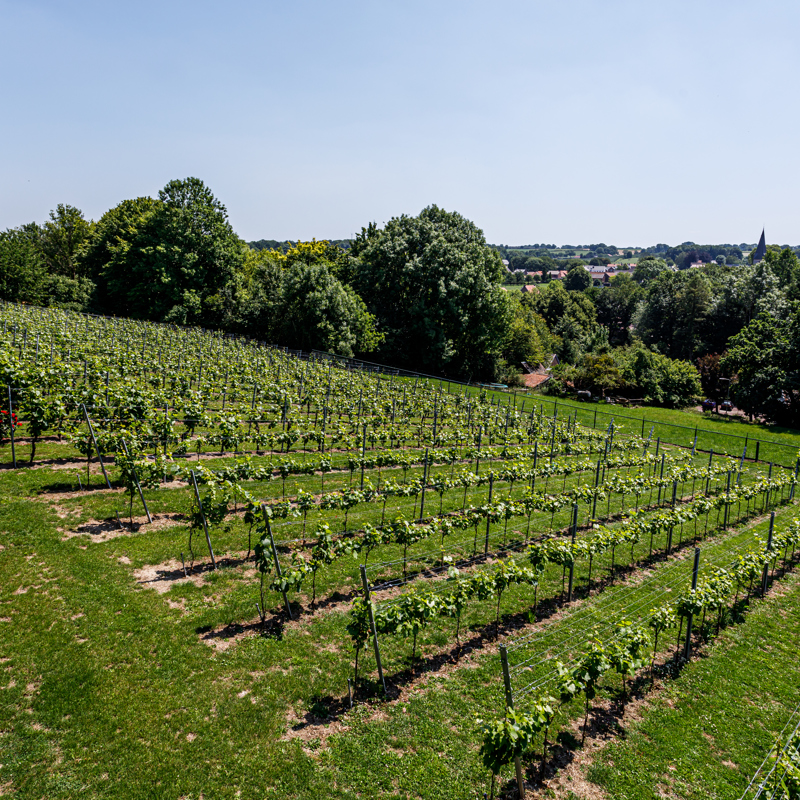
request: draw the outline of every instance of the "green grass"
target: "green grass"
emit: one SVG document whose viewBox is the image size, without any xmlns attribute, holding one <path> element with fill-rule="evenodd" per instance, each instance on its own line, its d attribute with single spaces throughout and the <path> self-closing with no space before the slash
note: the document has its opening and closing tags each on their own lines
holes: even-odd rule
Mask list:
<svg viewBox="0 0 800 800">
<path fill-rule="evenodd" d="M 133 570 L 177 558 L 187 548 L 187 524 L 148 529 L 99 543 L 87 537 L 62 538 L 82 521 L 124 518 L 125 496 L 100 489 L 67 498 L 51 489 L 71 489 L 63 471 L 47 468 L 0 472 L 0 749 L 0 788 L 21 798 L 155 798 L 372 797 L 475 798 L 488 786 L 487 773 L 480 763 L 475 715 L 496 715 L 503 707 L 494 645 L 494 611 L 488 603 L 470 608 L 463 637 L 471 646 L 455 665 L 452 621 L 436 621 L 420 637 L 421 662 L 410 662 L 411 642 L 398 637 L 382 643 L 393 699 L 385 703 L 368 696 L 375 686 L 374 660 L 364 656 L 362 693 L 353 712 L 346 709 L 347 679 L 352 676 L 352 653 L 346 633 L 348 592 L 358 584 L 357 561 L 344 558 L 320 576 L 319 596 L 328 602 L 311 615 L 307 590 L 290 599 L 302 616 L 295 623 L 282 620 L 279 595 L 270 596 L 270 625 L 263 631 L 249 627 L 256 617 L 257 581 L 237 559 L 246 548 L 247 528 L 239 518 L 211 531 L 216 553 L 231 564 L 198 584 L 176 584 L 164 595 L 137 585 Z M 645 564 L 656 574 L 671 563 L 649 558 L 646 542 L 619 554 L 612 575 L 608 556 L 595 560 L 593 578 L 609 583 L 603 591 L 588 593 L 585 564 L 575 570 L 578 601 L 601 617 L 616 588 Z M 532 589 L 520 586 L 503 595 L 501 637 L 531 626 Z M 703 546 L 704 559 L 723 558 L 737 542 L 751 541 L 766 521 L 748 522 L 742 508 L 742 527 L 723 535 L 713 534 Z M 189 487 L 148 490 L 145 495 L 153 513 L 189 511 Z M 562 571 L 551 566 L 539 592 L 541 617 L 557 612 Z M 217 650 L 201 638 L 223 625 L 231 635 L 246 628 L 255 634 Z M 247 486 L 260 496 L 281 497 L 281 480 Z M 756 611 L 728 629 L 722 637 L 743 635 L 759 618 Z M 287 488 L 321 489 L 319 475 L 289 479 Z M 430 563 L 432 542 L 409 550 L 418 564 Z M 549 491 L 562 491 L 581 479 L 551 478 Z M 349 515 L 353 526 L 375 515 L 378 505 Z M 325 490 L 347 484 L 349 475 L 326 475 Z M 644 603 L 659 588 L 656 582 L 633 590 Z M 445 494 L 444 510 L 461 506 L 461 491 Z M 397 546 L 373 555 L 375 564 L 400 556 Z M 534 517 L 533 532 L 543 532 L 552 524 L 547 514 Z M 581 714 L 577 708 L 564 711 L 561 733 Z M 294 538 L 298 527 L 278 524 L 279 538 Z M 469 493 L 467 501 L 486 502 L 487 486 Z M 525 519 L 512 521 L 509 540 L 520 537 Z M 795 513 L 792 505 L 778 509 L 779 525 Z M 569 508 L 553 519 L 555 529 L 567 526 Z M 501 542 L 502 524 L 491 529 L 492 547 Z M 694 531 L 686 528 L 681 552 L 686 555 Z M 609 680 L 604 697 L 614 699 L 620 688 Z M 425 507 L 438 512 L 438 495 L 430 493 Z M 570 629 L 553 619 L 551 637 Z M 494 496 L 505 496 L 511 487 L 498 481 Z M 206 560 L 202 535 L 197 543 L 198 560 Z M 620 514 L 622 499 L 615 497 L 609 513 Z M 386 576 L 397 575 L 400 567 L 383 565 Z M 396 504 L 406 512 L 413 500 Z M 758 752 L 763 736 L 750 746 Z"/>
<path fill-rule="evenodd" d="M 611 798 L 654 800 L 666 796 L 698 800 L 705 798 L 737 800 L 798 703 L 798 654 L 800 650 L 800 580 L 793 574 L 766 599 L 757 603 L 745 623 L 732 628 L 707 646 L 701 658 L 686 666 L 677 682 L 668 684 L 647 710 L 641 721 L 628 727 L 624 739 L 611 743 L 587 773 Z"/>
<path fill-rule="evenodd" d="M 579 423 L 605 430 L 613 417 L 617 430 L 647 436 L 653 426 L 653 439 L 660 437 L 662 441 L 690 447 L 694 444 L 695 429 L 698 433 L 697 448 L 740 457 L 747 443 L 747 458 L 755 458 L 756 440 L 761 440 L 758 456 L 760 460 L 792 465 L 796 462 L 800 445 L 800 432 L 791 429 L 759 423 L 751 423 L 721 414 L 666 409 L 652 406 L 633 408 L 603 403 L 587 403 L 569 399 L 554 398 L 538 394 L 523 395 L 518 394 L 515 401 L 518 409 L 524 399 L 528 411 L 532 402 L 552 415 L 557 409 L 559 417 L 577 412 Z"/>
</svg>

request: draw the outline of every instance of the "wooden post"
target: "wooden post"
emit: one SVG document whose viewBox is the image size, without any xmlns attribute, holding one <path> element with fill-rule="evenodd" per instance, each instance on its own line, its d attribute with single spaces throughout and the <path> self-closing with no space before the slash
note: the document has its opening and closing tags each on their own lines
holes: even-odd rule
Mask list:
<svg viewBox="0 0 800 800">
<path fill-rule="evenodd" d="M 153 521 L 144 497 L 135 469 L 132 464 L 132 469 L 134 480 L 148 520 L 148 523 L 152 523 Z M 126 456 L 130 457 L 128 449 L 124 440 L 122 440 L 122 445 Z"/>
<path fill-rule="evenodd" d="M 13 418 L 13 408 L 11 388 L 9 384 L 7 387 L 8 391 L 8 419 L 12 452 L 13 466 L 16 470 L 17 466 L 15 451 L 15 442 Z"/>
<path fill-rule="evenodd" d="M 428 473 L 428 448 L 426 448 L 424 456 L 424 467 L 422 484 L 420 508 L 420 514 L 419 521 L 422 522 L 424 515 L 425 492 L 427 483 Z"/>
<path fill-rule="evenodd" d="M 684 653 L 684 659 L 689 660 L 691 649 L 691 638 L 693 615 L 690 614 L 687 619 L 687 626 Z M 696 546 L 694 556 L 693 574 L 692 583 L 692 591 L 696 590 L 697 586 L 700 554 L 700 548 Z"/>
<path fill-rule="evenodd" d="M 91 424 L 85 404 L 81 404 L 83 409 L 85 418 L 88 426 L 101 467 L 107 486 L 110 490 L 112 488 L 105 468 L 102 456 L 99 449 L 93 428 Z"/>
<path fill-rule="evenodd" d="M 488 553 L 489 539 L 489 535 L 491 520 L 490 516 L 487 516 L 487 521 L 485 539 L 485 555 L 489 554 Z M 489 481 L 489 493 L 488 497 L 487 506 L 491 506 L 492 495 L 493 487 L 493 472 L 490 472 Z"/>
<path fill-rule="evenodd" d="M 767 551 L 772 552 L 772 546 L 774 527 L 775 511 L 771 512 L 769 529 L 768 534 Z M 763 571 L 761 591 L 762 597 L 765 595 L 767 589 L 769 569 L 769 563 L 765 563 Z"/>
<path fill-rule="evenodd" d="M 574 546 L 576 538 L 578 514 L 578 503 L 576 502 L 573 506 L 573 516 L 571 528 L 571 544 Z M 569 574 L 568 597 L 568 602 L 572 602 L 573 590 L 574 566 L 574 547 L 573 549 L 573 559 L 570 564 Z"/>
</svg>

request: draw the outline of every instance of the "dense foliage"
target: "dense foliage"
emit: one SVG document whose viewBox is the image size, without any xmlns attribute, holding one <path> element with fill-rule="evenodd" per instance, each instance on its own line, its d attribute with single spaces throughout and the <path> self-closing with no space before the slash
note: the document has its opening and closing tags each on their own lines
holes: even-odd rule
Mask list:
<svg viewBox="0 0 800 800">
<path fill-rule="evenodd" d="M 199 178 L 170 181 L 155 197 L 125 199 L 93 223 L 74 207 L 60 203 L 43 224 L 33 223 L 0 232 L 0 299 L 230 331 L 294 349 L 331 351 L 344 356 L 365 356 L 418 371 L 462 379 L 516 383 L 524 363 L 549 365 L 554 354 L 561 365 L 549 390 L 620 394 L 669 407 L 697 403 L 704 394 L 719 399 L 730 398 L 751 415 L 795 425 L 799 409 L 795 308 L 800 299 L 800 262 L 792 248 L 769 246 L 764 260 L 754 265 L 742 254 L 747 244 L 656 246 L 636 253 L 603 243 L 580 245 L 535 244 L 517 248 L 488 244 L 480 228 L 459 214 L 431 205 L 416 216 L 400 215 L 381 226 L 371 223 L 352 240 L 298 242 L 261 239 L 248 245 L 234 233 L 225 207 Z M 613 261 L 635 261 L 635 270 L 600 281 L 584 267 Z M 533 290 L 520 292 L 501 284 L 533 282 Z M 548 279 L 559 268 L 564 280 Z"/>
</svg>

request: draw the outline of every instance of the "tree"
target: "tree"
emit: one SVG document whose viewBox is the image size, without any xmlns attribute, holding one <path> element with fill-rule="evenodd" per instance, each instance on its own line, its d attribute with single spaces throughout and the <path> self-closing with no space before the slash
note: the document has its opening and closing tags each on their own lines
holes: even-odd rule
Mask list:
<svg viewBox="0 0 800 800">
<path fill-rule="evenodd" d="M 94 224 L 86 220 L 80 210 L 70 205 L 59 204 L 55 211 L 50 212 L 50 219 L 41 228 L 39 244 L 48 272 L 52 274 L 65 276 L 74 280 L 80 277 L 85 277 L 81 270 L 81 259 L 88 246 Z"/>
<path fill-rule="evenodd" d="M 510 318 L 506 293 L 499 287 L 505 271 L 498 253 L 487 246 L 482 231 L 459 214 L 430 205 L 416 217 L 403 216 L 391 219 L 382 230 L 373 225 L 363 230 L 353 243 L 351 253 L 357 259 L 353 284 L 378 322 L 378 328 L 386 336 L 379 353 L 384 360 L 417 369 L 469 377 L 492 377 L 497 367 L 500 350 Z"/>
<path fill-rule="evenodd" d="M 661 272 L 649 283 L 646 297 L 636 322 L 637 332 L 646 343 L 656 347 L 670 357 L 684 359 L 692 358 L 702 349 L 701 334 L 712 297 L 709 277 L 698 270 L 677 272 Z"/>
<path fill-rule="evenodd" d="M 728 352 L 721 361 L 721 368 L 735 372 L 737 377 L 733 387 L 733 393 L 736 404 L 752 416 L 761 415 L 771 421 L 796 426 L 800 420 L 800 341 L 800 321 L 796 312 L 793 316 L 777 318 L 763 311 L 759 316 L 730 339 Z"/>
<path fill-rule="evenodd" d="M 44 259 L 38 246 L 39 230 L 36 224 L 32 224 L 0 232 L 0 299 L 11 302 L 21 302 L 37 304 L 45 304 L 44 285 L 46 278 L 46 269 Z"/>
<path fill-rule="evenodd" d="M 629 330 L 637 305 L 644 293 L 638 284 L 628 275 L 621 274 L 612 278 L 608 287 L 602 289 L 597 292 L 594 300 L 596 308 L 598 322 L 606 327 L 609 333 L 609 340 L 612 345 L 623 345 L 629 342 L 630 334 Z"/>
<path fill-rule="evenodd" d="M 282 278 L 278 308 L 277 342 L 305 350 L 320 349 L 351 357 L 357 352 L 366 353 L 375 350 L 382 339 L 375 329 L 374 318 L 368 311 L 363 301 L 351 287 L 342 285 L 331 273 L 325 263 L 307 264 L 297 261 L 287 269 Z"/>
<path fill-rule="evenodd" d="M 534 312 L 526 296 L 519 293 L 511 293 L 509 299 L 511 311 L 511 321 L 507 331 L 503 351 L 504 360 L 518 369 L 522 361 L 535 364 L 545 361 L 553 351 L 553 339 L 543 318 Z"/>
<path fill-rule="evenodd" d="M 598 355 L 589 353 L 583 356 L 580 366 L 575 374 L 574 381 L 576 388 L 600 391 L 604 397 L 607 390 L 618 387 L 622 381 L 622 376 L 613 356 L 609 353 Z"/>
<path fill-rule="evenodd" d="M 555 350 L 561 360 L 575 364 L 582 354 L 585 341 L 595 327 L 596 321 L 596 311 L 591 299 L 585 292 L 568 291 L 561 281 L 552 281 L 543 287 L 539 293 L 527 296 L 532 309 L 544 319 L 550 330 L 558 339 L 556 343 Z"/>
<path fill-rule="evenodd" d="M 102 277 L 109 310 L 135 317 L 184 324 L 227 325 L 233 321 L 237 273 L 241 271 L 246 257 L 246 246 L 234 233 L 228 221 L 226 208 L 198 178 L 170 181 L 159 193 L 159 201 L 148 210 L 146 202 L 137 201 L 120 211 L 118 217 L 135 216 L 139 226 L 124 233 L 110 260 L 103 266 Z"/>
<path fill-rule="evenodd" d="M 645 286 L 659 274 L 668 269 L 667 263 L 653 256 L 646 256 L 638 261 L 634 270 L 633 279 L 641 286 Z"/>
<path fill-rule="evenodd" d="M 563 282 L 566 289 L 576 291 L 583 291 L 592 285 L 592 278 L 587 269 L 581 265 L 576 265 L 570 268 Z"/>
<path fill-rule="evenodd" d="M 709 353 L 698 358 L 696 362 L 704 394 L 716 400 L 722 400 L 727 393 L 730 375 L 729 371 L 722 369 L 721 364 L 722 356 L 715 353 Z M 724 377 L 728 379 L 723 381 Z"/>
<path fill-rule="evenodd" d="M 640 344 L 619 353 L 620 368 L 622 379 L 631 389 L 644 397 L 645 402 L 669 407 L 682 408 L 696 403 L 699 399 L 702 388 L 699 374 L 693 365 L 685 361 L 674 359 L 648 350 Z"/>
<path fill-rule="evenodd" d="M 769 265 L 773 273 L 778 277 L 781 287 L 796 286 L 800 278 L 800 261 L 798 261 L 797 255 L 789 248 L 780 249 L 770 246 L 767 251 L 763 263 Z"/>
<path fill-rule="evenodd" d="M 128 249 L 160 202 L 147 196 L 123 201 L 105 213 L 95 225 L 82 258 L 81 268 L 84 274 L 97 283 L 100 291 L 104 292 L 105 284 L 102 276 L 106 266 L 113 261 L 117 264 L 122 264 Z"/>
</svg>

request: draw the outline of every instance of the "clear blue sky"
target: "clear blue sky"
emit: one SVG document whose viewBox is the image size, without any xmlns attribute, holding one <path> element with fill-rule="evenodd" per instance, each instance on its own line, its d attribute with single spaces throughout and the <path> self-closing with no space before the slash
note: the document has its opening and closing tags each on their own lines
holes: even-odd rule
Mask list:
<svg viewBox="0 0 800 800">
<path fill-rule="evenodd" d="M 227 206 L 232 224 L 243 238 L 347 238 L 365 225 L 436 203 L 476 221 L 492 243 L 605 243 L 755 242 L 764 224 L 769 242 L 800 244 L 797 209 L 800 49 L 800 3 L 738 0 L 654 3 L 607 0 L 335 2 L 140 1 L 135 3 L 1 0 L 0 229 L 44 218 L 58 202 L 71 203 L 94 219 L 124 198 L 155 194 L 170 178 L 201 177 Z"/>
</svg>

